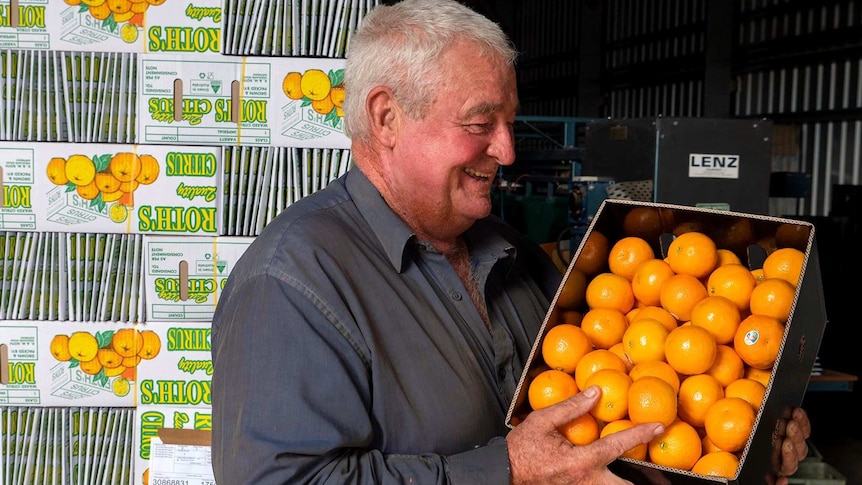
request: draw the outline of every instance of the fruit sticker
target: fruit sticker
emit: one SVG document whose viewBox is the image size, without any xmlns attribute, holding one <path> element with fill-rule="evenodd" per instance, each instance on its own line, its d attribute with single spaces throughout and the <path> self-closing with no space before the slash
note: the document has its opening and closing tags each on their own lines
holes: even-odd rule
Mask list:
<svg viewBox="0 0 862 485">
<path fill-rule="evenodd" d="M 130 211 L 134 204 L 134 192 L 142 185 L 148 185 L 157 180 L 160 170 L 159 163 L 152 155 L 146 154 L 139 155 L 131 152 L 121 152 L 114 154 L 106 154 L 89 156 L 82 154 L 73 154 L 67 158 L 59 157 L 50 158 L 46 170 L 46 175 L 53 184 L 66 187 L 66 192 L 75 192 L 77 196 L 89 202 L 89 206 L 103 214 L 108 205 L 107 213 L 112 222 L 123 223 L 128 219 Z"/>
<path fill-rule="evenodd" d="M 54 359 L 67 364 L 66 369 L 78 370 L 89 377 L 74 383 L 73 390 L 86 394 L 85 386 L 89 385 L 98 390 L 109 389 L 116 397 L 126 397 L 135 386 L 131 383 L 136 380 L 137 367 L 141 360 L 150 360 L 157 356 L 161 349 L 161 338 L 151 330 L 139 330 L 128 326 L 115 330 L 98 331 L 93 333 L 81 330 L 66 334 L 56 334 L 50 342 L 50 352 Z M 66 372 L 58 372 L 55 366 L 54 371 L 55 377 L 62 376 L 65 380 Z"/>
<path fill-rule="evenodd" d="M 331 70 L 327 73 L 319 69 L 308 69 L 302 73 L 295 71 L 286 74 L 282 83 L 283 92 L 289 99 L 302 102 L 301 107 L 309 106 L 317 113 L 326 117 L 325 122 L 331 124 L 334 128 L 338 127 L 339 121 L 343 116 L 342 105 L 345 98 L 345 88 L 343 84 L 344 69 Z"/>
<path fill-rule="evenodd" d="M 167 0 L 64 0 L 69 6 L 79 6 L 79 12 L 88 14 L 98 21 L 103 29 L 113 32 L 119 31 L 120 37 L 123 41 L 130 44 L 136 42 L 139 36 L 139 30 L 143 28 L 145 11 L 151 6 L 157 6 L 163 4 Z"/>
</svg>

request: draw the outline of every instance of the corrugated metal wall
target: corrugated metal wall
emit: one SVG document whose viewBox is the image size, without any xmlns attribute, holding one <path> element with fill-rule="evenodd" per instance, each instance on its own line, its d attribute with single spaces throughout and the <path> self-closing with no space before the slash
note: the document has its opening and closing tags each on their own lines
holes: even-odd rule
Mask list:
<svg viewBox="0 0 862 485">
<path fill-rule="evenodd" d="M 734 5 L 732 117 L 772 119 L 778 128 L 772 172 L 801 172 L 811 174 L 811 194 L 804 199 L 771 197 L 769 211 L 775 215 L 829 216 L 834 184 L 860 184 L 862 138 L 862 0 L 831 0 L 819 2 L 796 0 L 737 0 Z M 607 0 L 604 4 L 603 69 L 604 116 L 615 118 L 703 116 L 708 0 Z M 566 80 L 577 76 L 578 62 L 548 62 L 578 48 L 576 33 L 578 9 L 583 1 L 547 0 L 522 3 L 519 46 L 524 53 L 519 71 L 526 74 L 527 85 L 540 79 Z M 525 114 L 551 116 L 576 116 L 577 97 L 559 94 L 553 99 L 533 99 L 529 92 L 523 101 Z"/>
</svg>

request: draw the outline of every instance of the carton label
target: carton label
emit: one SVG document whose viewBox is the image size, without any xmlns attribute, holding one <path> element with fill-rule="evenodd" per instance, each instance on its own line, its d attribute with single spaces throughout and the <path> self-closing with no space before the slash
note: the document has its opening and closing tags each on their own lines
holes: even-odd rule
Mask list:
<svg viewBox="0 0 862 485">
<path fill-rule="evenodd" d="M 145 143 L 283 146 L 314 148 L 349 148 L 349 139 L 344 135 L 341 108 L 344 98 L 343 75 L 344 60 L 320 58 L 244 58 L 224 56 L 199 56 L 144 54 L 139 59 L 139 79 L 138 131 L 139 141 Z M 177 98 L 181 106 L 174 106 Z"/>
</svg>

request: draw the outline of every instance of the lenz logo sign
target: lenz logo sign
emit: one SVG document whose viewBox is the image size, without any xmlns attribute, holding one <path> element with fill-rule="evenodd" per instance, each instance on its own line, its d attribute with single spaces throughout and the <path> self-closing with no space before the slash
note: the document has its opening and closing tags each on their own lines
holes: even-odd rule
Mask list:
<svg viewBox="0 0 862 485">
<path fill-rule="evenodd" d="M 691 153 L 689 157 L 688 175 L 692 178 L 708 178 L 739 179 L 739 174 L 740 159 L 739 155 L 725 154 L 701 154 Z"/>
</svg>

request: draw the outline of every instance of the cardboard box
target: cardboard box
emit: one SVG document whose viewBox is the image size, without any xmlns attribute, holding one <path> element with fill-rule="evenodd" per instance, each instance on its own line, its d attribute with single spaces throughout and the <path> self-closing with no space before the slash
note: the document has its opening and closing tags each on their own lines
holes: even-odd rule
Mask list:
<svg viewBox="0 0 862 485">
<path fill-rule="evenodd" d="M 95 406 L 130 407 L 135 406 L 134 375 L 138 359 L 122 362 L 119 355 L 113 353 L 110 361 L 97 353 L 104 349 L 112 350 L 112 339 L 117 331 L 134 328 L 131 324 L 106 323 L 100 322 L 75 323 L 47 321 L 7 320 L 0 322 L 0 343 L 7 346 L 7 362 L 0 363 L 9 369 L 9 378 L 5 384 L 0 384 L 0 405 L 25 406 Z"/>
<path fill-rule="evenodd" d="M 796 220 L 687 206 L 608 199 L 601 205 L 587 231 L 584 241 L 596 230 L 609 238 L 609 246 L 624 236 L 637 235 L 649 240 L 659 255 L 664 240 L 683 224 L 711 236 L 718 246 L 733 250 L 752 268 L 760 268 L 768 249 L 794 247 L 804 252 L 805 259 L 792 310 L 785 327 L 785 334 L 767 387 L 766 396 L 757 415 L 752 433 L 745 447 L 740 453 L 740 465 L 734 478 L 709 477 L 621 457 L 611 466 L 615 472 L 638 484 L 694 484 L 717 483 L 733 484 L 761 483 L 771 467 L 783 437 L 790 410 L 801 404 L 827 321 L 814 226 L 810 223 Z M 541 342 L 546 332 L 562 318 L 556 304 L 560 294 L 558 290 L 531 351 L 506 419 L 507 426 L 513 427 L 531 411 L 526 398 L 531 372 L 542 367 Z M 649 210 L 657 217 L 634 228 L 626 215 Z M 565 274 L 568 278 L 583 248 L 582 242 Z"/>
<path fill-rule="evenodd" d="M 150 467 L 154 449 L 162 448 L 166 445 L 180 445 L 194 447 L 185 451 L 189 452 L 186 464 L 196 468 L 199 473 L 195 478 L 199 481 L 192 481 L 187 483 L 215 483 L 207 478 L 206 473 L 212 474 L 210 455 L 212 413 L 210 408 L 202 407 L 173 407 L 140 405 L 136 408 L 134 430 L 133 485 L 149 485 L 154 477 Z M 201 461 L 205 466 L 201 469 Z M 188 475 L 181 478 L 190 478 Z"/>
<path fill-rule="evenodd" d="M 18 0 L 17 25 L 13 25 L 9 2 L 5 2 L 0 13 L 0 47 L 9 49 L 104 52 L 163 52 L 220 53 L 222 37 L 222 0 L 199 0 L 191 4 L 184 2 L 133 2 L 115 4 L 116 12 L 109 9 L 107 2 L 76 2 L 60 0 Z"/>
<path fill-rule="evenodd" d="M 146 320 L 151 321 L 188 321 L 211 322 L 220 293 L 233 267 L 254 239 L 254 237 L 146 236 L 144 240 L 144 252 L 145 270 L 144 277 L 146 309 Z"/>
<path fill-rule="evenodd" d="M 350 142 L 344 132 L 343 118 L 340 112 L 344 59 L 326 58 L 295 58 L 247 57 L 211 55 L 141 54 L 138 63 L 138 81 L 137 136 L 140 143 L 268 146 L 312 148 L 349 148 Z M 320 90 L 319 96 L 312 91 L 313 100 L 303 93 L 301 86 L 309 86 Z M 304 76 L 311 81 L 301 83 Z M 175 101 L 182 105 L 177 109 Z"/>
<path fill-rule="evenodd" d="M 0 207 L 0 230 L 15 231 L 65 232 L 195 234 L 219 235 L 221 230 L 222 147 L 40 142 L 0 142 L 0 169 L 2 173 L 3 198 Z"/>
</svg>

